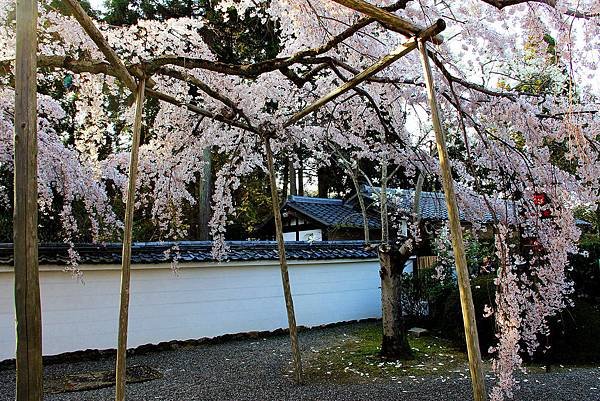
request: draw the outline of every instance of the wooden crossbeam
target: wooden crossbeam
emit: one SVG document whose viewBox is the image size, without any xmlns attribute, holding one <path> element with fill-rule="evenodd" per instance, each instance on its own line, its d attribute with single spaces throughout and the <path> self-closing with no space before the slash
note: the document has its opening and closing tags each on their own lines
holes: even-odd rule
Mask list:
<svg viewBox="0 0 600 401">
<path fill-rule="evenodd" d="M 284 127 L 291 126 L 312 112 L 317 110 L 326 104 L 342 95 L 366 80 L 371 76 L 379 72 L 397 60 L 409 53 L 416 48 L 416 40 L 410 39 L 399 46 L 393 51 L 376 62 L 376 63 L 359 73 L 349 80 L 295 114 L 290 119 L 284 123 Z"/>
<path fill-rule="evenodd" d="M 378 21 L 388 29 L 402 34 L 408 37 L 418 36 L 425 28 L 416 25 L 411 22 L 401 18 L 393 13 L 379 7 L 373 5 L 363 0 L 331 0 L 337 3 L 366 15 Z M 443 43 L 443 38 L 436 33 L 431 39 L 432 43 L 439 44 Z"/>
<path fill-rule="evenodd" d="M 366 69 L 357 74 L 346 82 L 295 114 L 290 119 L 284 123 L 284 127 L 290 126 L 297 122 L 312 112 L 317 110 L 329 102 L 335 99 L 384 69 L 396 61 L 409 53 L 417 47 L 417 38 L 425 40 L 429 39 L 445 29 L 445 22 L 440 19 L 427 28 L 419 32 L 417 36 L 406 41 L 399 46 L 393 51 L 380 59 L 375 63 Z"/>
<path fill-rule="evenodd" d="M 91 18 L 81 6 L 77 0 L 64 0 L 70 8 L 75 18 L 104 55 L 109 65 L 89 65 L 88 68 L 92 69 L 103 69 L 115 76 L 135 94 L 137 90 L 137 86 L 134 77 L 114 50 L 110 46 Z M 248 131 L 257 132 L 254 128 L 246 124 L 222 117 L 195 105 L 177 100 L 175 97 L 152 89 L 153 83 L 151 79 L 144 76 L 143 71 L 133 71 L 136 76 L 145 80 L 148 87 L 145 95 L 179 106 L 184 107 L 193 112 L 209 118 L 229 124 Z M 60 62 L 62 60 L 56 58 L 48 61 Z"/>
</svg>

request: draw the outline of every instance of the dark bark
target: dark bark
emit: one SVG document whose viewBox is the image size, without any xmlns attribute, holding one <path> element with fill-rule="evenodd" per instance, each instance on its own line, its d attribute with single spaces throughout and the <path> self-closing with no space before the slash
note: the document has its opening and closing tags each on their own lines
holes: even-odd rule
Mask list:
<svg viewBox="0 0 600 401">
<path fill-rule="evenodd" d="M 198 187 L 198 240 L 210 240 L 210 233 L 209 224 L 211 216 L 212 184 L 212 151 L 210 147 L 206 147 L 203 152 L 203 159 L 206 163 L 203 167 L 202 175 Z"/>
<path fill-rule="evenodd" d="M 288 166 L 288 171 L 290 190 L 290 195 L 294 195 L 292 196 L 298 195 L 296 183 L 296 170 L 295 170 L 293 161 L 290 159 Z"/>
<path fill-rule="evenodd" d="M 318 197 L 322 198 L 326 198 L 328 196 L 329 188 L 329 176 L 328 169 L 325 167 L 320 167 L 317 172 L 318 186 Z"/>
<path fill-rule="evenodd" d="M 284 162 L 282 182 L 283 180 L 282 187 L 282 198 L 283 200 L 287 199 L 288 193 L 289 193 L 288 189 L 289 185 L 289 163 L 286 162 L 285 164 Z"/>
<path fill-rule="evenodd" d="M 386 358 L 395 359 L 406 359 L 412 357 L 412 352 L 408 342 L 406 326 L 402 311 L 402 274 L 404 267 L 410 256 L 411 247 L 406 243 L 401 247 L 386 245 L 379 246 L 380 270 L 382 297 L 383 339 L 382 344 L 381 355 Z"/>
<path fill-rule="evenodd" d="M 304 196 L 304 168 L 302 158 L 300 161 L 300 167 L 297 172 L 298 183 L 298 187 L 297 189 L 298 195 L 303 196 Z"/>
</svg>

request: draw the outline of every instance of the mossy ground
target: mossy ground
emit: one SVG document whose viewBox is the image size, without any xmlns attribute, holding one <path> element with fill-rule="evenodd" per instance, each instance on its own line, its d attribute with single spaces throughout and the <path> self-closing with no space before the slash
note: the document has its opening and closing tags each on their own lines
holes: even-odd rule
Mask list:
<svg viewBox="0 0 600 401">
<path fill-rule="evenodd" d="M 381 322 L 374 322 L 351 329 L 335 344 L 325 349 L 315 350 L 305 357 L 305 376 L 311 381 L 333 381 L 343 383 L 373 382 L 379 380 L 398 380 L 404 377 L 413 379 L 419 376 L 432 375 L 442 376 L 450 374 L 464 376 L 468 375 L 468 368 L 467 357 L 465 353 L 453 347 L 450 341 L 435 336 L 409 337 L 409 342 L 413 352 L 413 358 L 406 360 L 391 360 L 383 358 L 379 355 L 382 337 Z"/>
</svg>

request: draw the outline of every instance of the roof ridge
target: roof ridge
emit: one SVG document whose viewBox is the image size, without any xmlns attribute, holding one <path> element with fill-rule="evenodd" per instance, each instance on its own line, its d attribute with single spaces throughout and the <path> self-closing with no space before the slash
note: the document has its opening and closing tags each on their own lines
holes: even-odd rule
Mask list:
<svg viewBox="0 0 600 401">
<path fill-rule="evenodd" d="M 330 204 L 344 204 L 344 201 L 342 199 L 328 198 L 323 198 L 307 196 L 290 195 L 288 197 L 288 201 L 303 203 L 307 203 Z"/>
</svg>

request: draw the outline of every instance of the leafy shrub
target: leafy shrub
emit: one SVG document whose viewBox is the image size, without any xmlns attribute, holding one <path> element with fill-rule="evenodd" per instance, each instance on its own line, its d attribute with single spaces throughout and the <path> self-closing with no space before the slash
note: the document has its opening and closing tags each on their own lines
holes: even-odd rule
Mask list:
<svg viewBox="0 0 600 401">
<path fill-rule="evenodd" d="M 551 320 L 550 327 L 550 336 L 540 339 L 542 345 L 531 361 L 538 363 L 562 364 L 573 363 L 595 363 L 600 362 L 600 343 L 598 339 L 600 332 L 600 305 L 595 297 L 584 294 L 584 296 L 576 296 L 574 300 L 574 306 L 567 308 Z M 464 349 L 465 341 L 460 302 L 459 292 L 457 286 L 444 286 L 431 293 L 430 304 L 430 322 L 431 328 L 439 332 L 441 336 L 449 339 L 457 346 Z M 496 343 L 494 318 L 483 318 L 483 308 L 486 304 L 491 305 L 494 299 L 495 291 L 492 275 L 478 277 L 472 280 L 472 290 L 481 350 L 483 357 L 488 356 L 488 348 Z M 575 286 L 580 287 L 590 284 L 580 283 Z M 574 272 L 578 271 L 575 266 Z"/>
<path fill-rule="evenodd" d="M 578 298 L 585 297 L 589 297 L 597 300 L 600 299 L 600 237 L 597 235 L 583 235 L 579 245 L 581 254 L 573 255 L 571 259 L 572 270 L 569 275 L 575 284 L 575 294 Z"/>
<path fill-rule="evenodd" d="M 430 293 L 429 303 L 430 309 L 431 328 L 439 332 L 441 336 L 451 340 L 457 347 L 465 348 L 465 338 L 459 292 L 456 283 L 440 286 Z M 480 346 L 483 355 L 487 355 L 487 351 L 489 347 L 495 344 L 495 331 L 493 318 L 483 318 L 483 310 L 485 305 L 492 305 L 495 294 L 495 290 L 493 280 L 493 276 L 487 275 L 473 279 L 471 287 L 475 309 L 476 319 L 479 334 Z"/>
<path fill-rule="evenodd" d="M 596 363 L 600 361 L 600 341 L 597 340 L 600 333 L 600 305 L 587 299 L 577 299 L 574 306 L 563 311 L 560 316 L 555 319 L 552 325 L 549 341 L 550 348 L 547 355 L 539 355 L 538 359 L 541 359 L 554 364 L 561 363 Z"/>
</svg>

